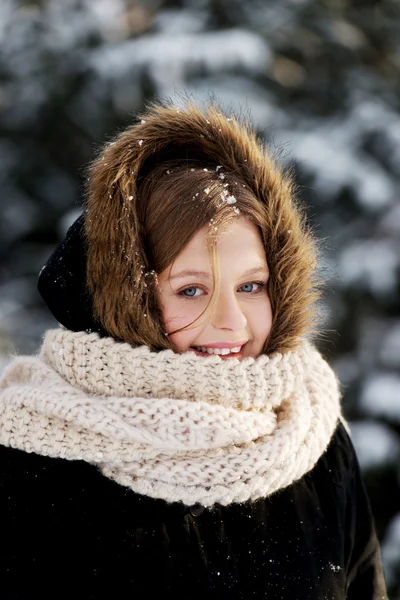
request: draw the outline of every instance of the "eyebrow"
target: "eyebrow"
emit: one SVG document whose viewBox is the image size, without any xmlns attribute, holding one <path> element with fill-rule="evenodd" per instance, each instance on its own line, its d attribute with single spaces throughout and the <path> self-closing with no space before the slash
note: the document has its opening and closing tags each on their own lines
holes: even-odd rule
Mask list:
<svg viewBox="0 0 400 600">
<path fill-rule="evenodd" d="M 211 275 L 207 271 L 203 271 L 190 269 L 185 269 L 173 275 L 168 279 L 173 280 L 180 278 L 189 277 L 187 276 L 203 278 L 211 281 Z M 250 276 L 260 272 L 269 273 L 267 268 L 263 265 L 259 265 L 248 270 L 242 274 L 242 277 Z"/>
</svg>

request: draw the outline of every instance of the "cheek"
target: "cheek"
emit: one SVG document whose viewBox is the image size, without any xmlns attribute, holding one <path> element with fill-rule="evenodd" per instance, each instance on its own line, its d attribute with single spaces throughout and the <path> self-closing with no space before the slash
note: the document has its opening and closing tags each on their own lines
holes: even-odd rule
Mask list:
<svg viewBox="0 0 400 600">
<path fill-rule="evenodd" d="M 247 320 L 253 335 L 254 339 L 258 341 L 261 346 L 263 345 L 271 330 L 272 326 L 272 312 L 269 298 L 265 298 L 265 302 L 259 302 L 254 308 L 250 310 Z"/>
<path fill-rule="evenodd" d="M 183 352 L 187 350 L 191 346 L 194 339 L 193 336 L 193 331 L 185 331 L 170 335 L 170 339 L 174 345 L 178 352 Z"/>
<path fill-rule="evenodd" d="M 192 328 L 188 331 L 179 332 L 174 334 L 173 332 L 189 325 L 201 314 L 202 308 L 193 304 L 183 302 L 180 298 L 170 297 L 167 299 L 161 300 L 161 304 L 165 331 L 170 334 L 170 339 L 180 352 L 188 348 L 199 333 L 201 326 Z"/>
<path fill-rule="evenodd" d="M 170 339 L 179 351 L 185 351 L 192 345 L 195 340 L 199 335 L 204 327 L 204 325 L 200 325 L 197 327 L 193 327 L 188 330 L 175 333 L 171 333 Z M 169 333 L 186 326 L 191 324 L 193 321 L 193 319 L 184 319 L 173 319 L 166 328 L 166 331 Z"/>
<path fill-rule="evenodd" d="M 178 300 L 172 300 L 162 306 L 164 325 L 168 333 L 186 326 L 193 322 L 200 314 L 201 310 L 193 306 L 187 305 L 183 302 Z"/>
</svg>

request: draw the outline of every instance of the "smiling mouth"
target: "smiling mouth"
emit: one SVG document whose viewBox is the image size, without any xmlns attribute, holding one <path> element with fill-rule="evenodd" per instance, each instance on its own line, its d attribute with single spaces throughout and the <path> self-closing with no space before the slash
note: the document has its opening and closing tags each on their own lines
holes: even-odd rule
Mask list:
<svg viewBox="0 0 400 600">
<path fill-rule="evenodd" d="M 204 356 L 217 355 L 223 358 L 229 358 L 227 357 L 237 358 L 241 357 L 242 351 L 246 344 L 231 348 L 210 348 L 198 346 L 191 347 L 192 351 L 193 349 L 197 355 Z"/>
</svg>

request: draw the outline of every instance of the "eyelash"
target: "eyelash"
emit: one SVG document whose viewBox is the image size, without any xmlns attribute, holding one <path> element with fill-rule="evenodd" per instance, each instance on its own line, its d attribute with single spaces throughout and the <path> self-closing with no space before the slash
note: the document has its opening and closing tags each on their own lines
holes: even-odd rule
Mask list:
<svg viewBox="0 0 400 600">
<path fill-rule="evenodd" d="M 267 282 L 263 281 L 254 281 L 243 284 L 241 287 L 250 284 L 255 284 L 259 286 L 259 289 L 255 292 L 242 292 L 245 294 L 251 296 L 255 296 L 263 292 L 264 289 L 266 288 Z M 193 300 L 197 300 L 204 296 L 184 296 L 184 292 L 189 289 L 201 289 L 204 291 L 202 287 L 198 285 L 191 285 L 186 287 L 177 294 L 182 297 L 186 300 L 192 301 Z"/>
</svg>

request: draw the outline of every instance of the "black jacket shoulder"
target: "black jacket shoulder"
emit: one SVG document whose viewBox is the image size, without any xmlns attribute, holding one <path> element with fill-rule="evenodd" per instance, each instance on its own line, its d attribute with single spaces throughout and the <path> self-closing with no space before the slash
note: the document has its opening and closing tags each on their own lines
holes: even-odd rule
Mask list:
<svg viewBox="0 0 400 600">
<path fill-rule="evenodd" d="M 96 467 L 85 462 L 46 457 L 0 446 L 0 599 L 63 598 L 100 599 L 114 597 L 156 598 L 163 593 L 177 600 L 267 598 L 271 600 L 321 600 L 328 597 L 332 600 L 382 600 L 386 595 L 379 549 L 370 508 L 353 445 L 344 427 L 340 422 L 328 447 L 312 471 L 290 486 L 264 499 L 224 507 L 217 505 L 209 509 L 145 497 L 104 477 Z"/>
</svg>

